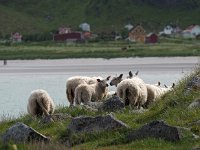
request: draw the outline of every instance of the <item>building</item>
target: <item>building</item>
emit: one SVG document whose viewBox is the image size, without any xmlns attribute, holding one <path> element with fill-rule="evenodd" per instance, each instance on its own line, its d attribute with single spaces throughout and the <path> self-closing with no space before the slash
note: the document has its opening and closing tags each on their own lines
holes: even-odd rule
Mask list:
<svg viewBox="0 0 200 150">
<path fill-rule="evenodd" d="M 21 42 L 22 40 L 22 35 L 18 32 L 16 32 L 10 35 L 12 36 L 10 38 L 12 42 Z"/>
<path fill-rule="evenodd" d="M 78 26 L 83 30 L 81 31 L 86 31 L 90 32 L 90 25 L 88 23 L 84 22 L 85 23 L 82 23 Z"/>
<path fill-rule="evenodd" d="M 56 41 L 60 41 L 75 42 L 80 42 L 84 41 L 84 37 L 82 33 L 80 32 L 72 32 L 70 33 L 60 34 L 56 34 L 53 36 L 53 40 Z"/>
<path fill-rule="evenodd" d="M 145 41 L 146 37 L 144 28 L 140 25 L 137 25 L 137 26 L 131 29 L 129 33 L 129 38 L 128 36 L 129 41 L 137 42 L 141 43 L 145 43 Z"/>
<path fill-rule="evenodd" d="M 149 33 L 146 37 L 146 41 L 144 42 L 149 43 L 157 43 L 158 41 L 158 36 L 154 33 Z"/>
<path fill-rule="evenodd" d="M 59 35 L 60 34 L 71 33 L 71 28 L 67 27 L 59 27 L 58 30 Z"/>
<path fill-rule="evenodd" d="M 196 36 L 200 35 L 200 26 L 198 25 L 194 25 L 196 24 L 192 25 L 191 25 L 184 30 L 182 32 L 182 36 L 185 38 L 196 38 Z"/>
</svg>

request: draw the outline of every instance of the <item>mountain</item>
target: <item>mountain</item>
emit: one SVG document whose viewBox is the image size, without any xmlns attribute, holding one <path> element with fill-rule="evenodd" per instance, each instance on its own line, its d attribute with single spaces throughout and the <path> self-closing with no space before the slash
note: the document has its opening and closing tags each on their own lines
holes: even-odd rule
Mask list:
<svg viewBox="0 0 200 150">
<path fill-rule="evenodd" d="M 104 32 L 113 30 L 117 31 L 121 31 L 124 25 L 128 23 L 132 23 L 134 25 L 140 23 L 145 27 L 147 31 L 158 31 L 163 28 L 163 26 L 170 23 L 179 25 L 183 28 L 190 24 L 200 24 L 199 14 L 200 14 L 200 0 L 55 0 L 44 0 L 40 1 L 34 0 L 0 0 L 0 35 L 10 34 L 12 32 L 19 31 L 26 34 L 55 31 L 58 27 L 63 26 L 71 26 L 75 29 L 78 29 L 79 24 L 83 22 L 87 22 L 91 24 L 92 31 L 97 32 Z"/>
</svg>

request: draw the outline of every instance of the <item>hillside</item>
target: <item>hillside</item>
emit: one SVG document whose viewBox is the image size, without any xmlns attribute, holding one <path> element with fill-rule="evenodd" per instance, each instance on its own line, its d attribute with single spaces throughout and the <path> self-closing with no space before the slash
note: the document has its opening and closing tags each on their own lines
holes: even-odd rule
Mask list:
<svg viewBox="0 0 200 150">
<path fill-rule="evenodd" d="M 50 31 L 55 30 L 60 26 L 64 25 L 67 26 L 71 25 L 74 29 L 78 29 L 78 26 L 80 23 L 85 21 L 91 24 L 91 28 L 94 32 L 98 32 L 114 30 L 118 31 L 122 30 L 124 25 L 128 23 L 136 24 L 140 23 L 144 25 L 147 30 L 159 31 L 164 25 L 171 23 L 178 24 L 182 27 L 185 27 L 189 24 L 200 23 L 199 17 L 200 11 L 200 2 L 197 0 L 128 0 L 108 0 L 110 1 L 104 0 L 99 1 L 97 0 L 56 0 L 58 1 L 50 0 L 44 0 L 39 2 L 35 0 L 19 0 L 0 0 L 0 22 L 2 22 L 0 26 L 0 33 L 4 35 L 15 31 L 19 31 L 23 33 L 33 33 L 44 31 Z"/>
</svg>

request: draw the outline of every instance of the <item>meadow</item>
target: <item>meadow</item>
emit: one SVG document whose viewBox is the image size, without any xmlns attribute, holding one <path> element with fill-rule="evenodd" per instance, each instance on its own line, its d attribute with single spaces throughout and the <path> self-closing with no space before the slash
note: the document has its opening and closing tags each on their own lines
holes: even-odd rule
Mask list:
<svg viewBox="0 0 200 150">
<path fill-rule="evenodd" d="M 51 41 L 40 42 L 12 43 L 0 43 L 0 59 L 2 60 L 6 59 L 10 60 L 17 59 L 49 59 L 72 58 L 103 58 L 110 59 L 108 58 L 127 57 L 155 57 L 172 56 L 170 57 L 177 56 L 200 56 L 200 40 L 189 40 L 174 38 L 161 38 L 159 42 L 160 43 L 152 44 L 133 43 L 125 41 L 101 41 L 95 42 L 75 43 L 59 42 L 59 43 Z"/>
</svg>

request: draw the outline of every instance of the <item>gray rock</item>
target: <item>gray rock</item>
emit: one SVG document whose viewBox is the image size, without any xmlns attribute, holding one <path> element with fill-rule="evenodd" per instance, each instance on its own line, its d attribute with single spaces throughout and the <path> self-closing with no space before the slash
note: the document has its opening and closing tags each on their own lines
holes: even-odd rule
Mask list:
<svg viewBox="0 0 200 150">
<path fill-rule="evenodd" d="M 17 143 L 23 142 L 38 141 L 49 142 L 50 140 L 50 139 L 43 135 L 38 132 L 30 127 L 22 123 L 19 122 L 17 123 L 8 129 L 2 136 L 2 141 L 4 142 L 13 141 Z"/>
<path fill-rule="evenodd" d="M 200 99 L 197 99 L 193 101 L 188 107 L 190 109 L 195 108 L 199 108 L 200 106 Z"/>
<path fill-rule="evenodd" d="M 116 119 L 111 115 L 108 115 L 104 116 L 99 116 L 95 117 L 83 116 L 73 118 L 72 121 L 68 127 L 69 131 L 78 133 L 83 132 L 99 132 L 107 130 L 112 130 L 122 128 L 128 128 L 128 126 L 124 123 L 123 122 Z"/>
<path fill-rule="evenodd" d="M 114 96 L 110 98 L 103 102 L 103 103 L 99 108 L 98 110 L 101 111 L 112 112 L 116 111 L 121 110 L 125 107 L 125 105 L 122 100 L 122 99 L 117 96 Z"/>
<path fill-rule="evenodd" d="M 178 129 L 175 127 L 170 126 L 166 124 L 162 121 L 152 121 L 152 122 L 143 126 L 137 130 L 133 131 L 127 135 L 126 139 L 124 139 L 128 142 L 130 142 L 138 139 L 149 138 L 149 137 L 154 138 L 159 138 L 170 141 L 175 142 L 175 141 L 179 141 L 181 138 L 181 136 Z"/>
</svg>

